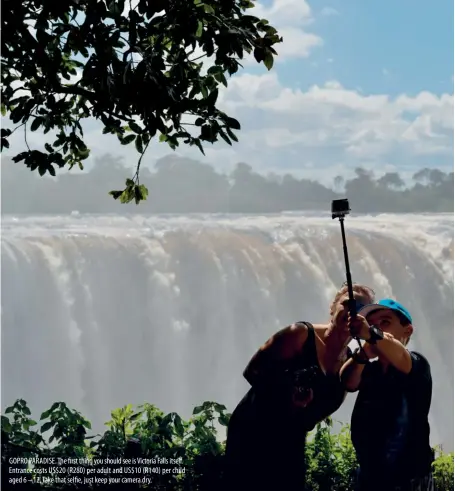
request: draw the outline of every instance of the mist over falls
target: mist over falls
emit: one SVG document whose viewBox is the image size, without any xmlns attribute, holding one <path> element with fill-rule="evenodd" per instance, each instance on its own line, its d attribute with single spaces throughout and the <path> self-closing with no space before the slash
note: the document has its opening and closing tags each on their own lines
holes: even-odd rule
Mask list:
<svg viewBox="0 0 455 491">
<path fill-rule="evenodd" d="M 2 409 L 21 397 L 29 403 L 35 416 L 60 399 L 90 418 L 97 432 L 115 407 L 150 402 L 167 411 L 176 411 L 188 418 L 194 406 L 207 399 L 226 404 L 231 411 L 248 387 L 241 374 L 252 353 L 275 331 L 297 320 L 325 322 L 333 295 L 345 279 L 339 224 L 328 217 L 287 215 L 256 216 L 170 216 L 154 217 L 86 216 L 2 218 Z M 379 297 L 394 296 L 408 306 L 415 320 L 415 331 L 410 348 L 420 350 L 431 361 L 434 384 L 432 411 L 432 441 L 453 450 L 453 214 L 428 215 L 392 215 L 349 217 L 346 224 L 353 280 L 372 286 Z M 335 418 L 348 421 L 355 396 L 350 396 Z"/>
</svg>

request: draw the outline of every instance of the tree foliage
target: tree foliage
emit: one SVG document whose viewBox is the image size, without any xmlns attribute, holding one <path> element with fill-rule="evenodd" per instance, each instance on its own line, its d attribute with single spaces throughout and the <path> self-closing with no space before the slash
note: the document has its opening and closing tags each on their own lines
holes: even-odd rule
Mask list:
<svg viewBox="0 0 455 491">
<path fill-rule="evenodd" d="M 101 0 L 4 0 L 2 5 L 1 76 L 2 115 L 8 114 L 16 128 L 1 130 L 1 148 L 9 148 L 9 138 L 14 131 L 23 126 L 27 150 L 15 156 L 13 161 L 22 162 L 33 171 L 55 175 L 55 167 L 81 167 L 91 152 L 84 141 L 82 122 L 88 118 L 95 118 L 103 124 L 103 133 L 116 135 L 122 145 L 134 144 L 139 155 L 136 171 L 123 191 L 111 191 L 112 196 L 122 202 L 145 200 L 148 193 L 146 186 L 140 184 L 139 173 L 142 159 L 151 140 L 156 137 L 174 149 L 182 142 L 203 150 L 203 142 L 213 143 L 221 139 L 230 144 L 238 139 L 234 131 L 240 130 L 240 123 L 219 109 L 217 103 L 220 84 L 227 86 L 227 77 L 237 72 L 245 55 L 251 53 L 270 70 L 276 53 L 273 46 L 282 40 L 268 21 L 247 14 L 254 5 L 251 0 L 134 0 Z M 44 144 L 45 151 L 29 148 L 26 132 L 41 129 L 47 134 L 55 133 L 55 137 Z M 203 61 L 208 57 L 214 60 L 205 72 Z"/>
<path fill-rule="evenodd" d="M 77 459 L 67 464 L 53 467 L 44 463 L 37 463 L 26 476 L 29 481 L 31 477 L 61 476 L 54 473 L 58 467 L 77 470 L 70 476 L 114 478 L 146 476 L 151 479 L 148 488 L 163 491 L 211 491 L 222 488 L 224 445 L 217 433 L 216 426 L 227 426 L 230 416 L 223 405 L 213 402 L 206 402 L 194 408 L 192 418 L 185 420 L 175 413 L 165 414 L 154 405 L 144 404 L 135 410 L 129 405 L 112 411 L 110 421 L 106 422 L 107 430 L 101 435 L 87 436 L 91 424 L 80 413 L 67 407 L 63 402 L 54 403 L 51 408 L 42 414 L 39 423 L 31 419 L 31 412 L 24 400 L 17 400 L 14 405 L 6 409 L 1 418 L 2 464 L 2 490 L 10 487 L 9 478 L 22 479 L 26 474 L 10 473 L 11 468 L 24 468 L 26 459 L 51 457 Z M 337 435 L 331 431 L 332 419 L 328 419 L 317 426 L 307 439 L 306 459 L 308 464 L 307 482 L 304 491 L 348 491 L 353 489 L 357 464 L 347 425 Z M 433 467 L 438 491 L 454 491 L 454 453 L 445 454 L 440 451 Z M 107 489 L 111 491 L 142 488 L 142 484 L 102 483 L 57 483 L 53 482 L 52 489 Z M 17 482 L 13 488 L 19 490 L 51 489 L 51 485 Z M 139 464 L 141 458 L 155 459 L 155 463 L 144 465 Z M 124 459 L 116 463 L 102 464 L 108 459 Z M 133 474 L 125 469 L 133 467 L 141 470 Z M 156 470 L 145 473 L 144 467 Z M 102 468 L 110 469 L 110 473 L 103 473 Z M 130 465 L 124 465 L 125 459 L 129 459 Z M 172 472 L 176 467 L 180 472 Z M 172 470 L 165 473 L 166 468 Z"/>
<path fill-rule="evenodd" d="M 335 179 L 335 190 L 309 179 L 300 179 L 288 174 L 283 176 L 271 175 L 267 177 L 257 173 L 246 163 L 241 163 L 229 174 L 218 173 L 208 164 L 172 155 L 157 161 L 153 173 L 148 166 L 142 166 L 141 181 L 150 191 L 149 199 L 141 205 L 140 211 L 144 213 L 271 213 L 292 210 L 327 210 L 331 200 L 347 196 L 355 213 L 438 212 L 453 212 L 453 173 L 431 172 L 425 181 L 419 177 L 422 172 L 416 173 L 418 179 L 405 187 L 397 186 L 403 179 L 398 175 L 376 177 L 372 174 L 363 175 L 359 168 L 351 179 Z M 107 155 L 92 162 L 92 169 L 86 173 L 59 174 L 57 178 L 45 179 L 28 171 L 26 167 L 4 158 L 2 162 L 2 201 L 3 213 L 70 213 L 75 210 L 84 213 L 123 213 L 131 211 L 131 207 L 114 202 L 106 192 L 129 171 L 119 159 Z M 18 201 L 16 191 L 20 187 L 24 197 Z"/>
</svg>

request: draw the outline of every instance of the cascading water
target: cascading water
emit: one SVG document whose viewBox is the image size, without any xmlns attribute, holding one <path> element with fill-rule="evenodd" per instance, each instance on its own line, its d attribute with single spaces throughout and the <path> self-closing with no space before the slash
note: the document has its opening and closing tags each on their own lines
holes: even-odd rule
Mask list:
<svg viewBox="0 0 455 491">
<path fill-rule="evenodd" d="M 193 406 L 205 400 L 216 400 L 232 410 L 247 388 L 241 372 L 252 354 L 273 332 L 297 320 L 327 321 L 329 303 L 345 278 L 342 248 L 338 222 L 315 214 L 286 214 L 266 216 L 169 216 L 155 217 L 95 216 L 2 218 L 2 408 L 23 397 L 37 414 L 59 399 L 84 413 L 98 430 L 115 407 L 148 401 L 167 411 L 176 411 L 188 418 Z M 445 449 L 453 449 L 453 214 L 430 215 L 384 215 L 373 217 L 349 217 L 346 222 L 353 280 L 373 286 L 378 296 L 395 296 L 409 307 L 415 320 L 415 332 L 409 348 L 420 350 L 431 362 L 434 384 L 431 419 L 433 443 L 444 443 Z M 350 396 L 334 418 L 348 421 L 355 396 Z"/>
</svg>

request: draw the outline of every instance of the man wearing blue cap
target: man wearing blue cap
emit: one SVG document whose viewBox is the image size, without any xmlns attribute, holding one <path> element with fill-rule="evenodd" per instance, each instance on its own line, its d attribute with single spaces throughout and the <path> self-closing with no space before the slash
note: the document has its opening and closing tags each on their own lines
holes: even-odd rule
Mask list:
<svg viewBox="0 0 455 491">
<path fill-rule="evenodd" d="M 359 464 L 359 491 L 434 491 L 432 465 L 434 455 L 429 443 L 430 431 L 428 417 L 432 394 L 432 378 L 429 364 L 425 357 L 414 351 L 409 351 L 405 348 L 414 330 L 411 314 L 403 305 L 393 299 L 383 299 L 377 303 L 367 305 L 360 309 L 355 319 L 349 319 L 351 334 L 365 341 L 362 349 L 358 348 L 353 355 L 343 366 L 340 372 L 341 379 L 348 391 L 358 393 L 351 420 L 351 436 Z"/>
</svg>

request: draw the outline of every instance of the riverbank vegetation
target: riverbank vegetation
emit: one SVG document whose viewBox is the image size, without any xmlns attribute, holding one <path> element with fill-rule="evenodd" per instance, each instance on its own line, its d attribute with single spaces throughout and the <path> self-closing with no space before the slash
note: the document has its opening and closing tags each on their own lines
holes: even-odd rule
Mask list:
<svg viewBox="0 0 455 491">
<path fill-rule="evenodd" d="M 13 490 L 55 489 L 68 490 L 78 489 L 115 490 L 148 488 L 163 491 L 212 491 L 221 489 L 223 472 L 224 442 L 220 441 L 217 429 L 228 424 L 230 415 L 224 406 L 211 401 L 194 408 L 191 418 L 185 420 L 175 413 L 166 414 L 154 405 L 147 404 L 134 408 L 130 405 L 113 410 L 104 433 L 92 436 L 90 422 L 79 413 L 62 402 L 56 402 L 35 422 L 25 400 L 17 400 L 14 405 L 7 408 L 1 418 L 2 472 L 2 489 L 11 489 L 11 479 L 16 479 Z M 336 435 L 331 429 L 332 421 L 328 419 L 318 425 L 308 438 L 306 456 L 310 467 L 305 491 L 348 491 L 353 489 L 355 472 L 357 464 L 347 424 Z M 438 491 L 454 491 L 454 455 L 436 448 L 437 459 L 434 463 L 434 474 Z"/>
</svg>

